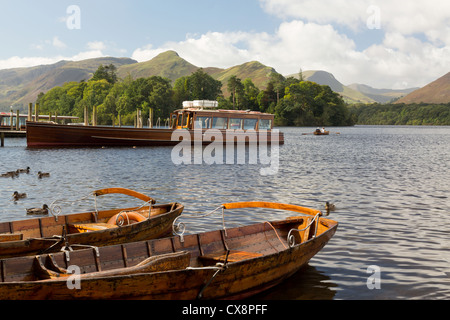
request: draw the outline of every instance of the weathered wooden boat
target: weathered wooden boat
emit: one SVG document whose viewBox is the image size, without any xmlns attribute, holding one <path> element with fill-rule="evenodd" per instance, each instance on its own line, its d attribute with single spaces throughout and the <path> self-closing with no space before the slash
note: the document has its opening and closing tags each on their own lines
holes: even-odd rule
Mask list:
<svg viewBox="0 0 450 320">
<path fill-rule="evenodd" d="M 169 126 L 165 128 L 143 128 L 73 125 L 64 125 L 36 122 L 27 122 L 27 147 L 32 148 L 61 147 L 115 147 L 138 146 L 174 146 L 188 139 L 192 143 L 207 145 L 214 141 L 238 143 L 262 142 L 269 144 L 277 143 L 284 144 L 284 134 L 273 129 L 274 115 L 259 112 L 234 110 L 211 110 L 201 106 L 195 106 L 194 104 L 175 111 L 171 114 Z"/>
<path fill-rule="evenodd" d="M 130 208 L 107 210 L 64 215 L 57 215 L 24 220 L 0 223 L 0 257 L 3 258 L 59 251 L 65 247 L 78 249 L 84 245 L 93 246 L 103 246 L 157 238 L 171 234 L 172 222 L 182 213 L 184 206 L 178 203 L 160 204 L 156 205 L 154 199 L 138 192 L 122 188 L 110 188 L 92 192 L 95 197 L 107 194 L 119 193 L 135 197 L 145 202 L 142 206 Z"/>
<path fill-rule="evenodd" d="M 13 299 L 150 299 L 160 300 L 227 299 L 243 299 L 274 286 L 295 273 L 323 248 L 337 230 L 338 222 L 322 217 L 320 211 L 293 205 L 263 202 L 226 203 L 220 208 L 227 209 L 257 207 L 289 210 L 307 215 L 291 217 L 283 220 L 258 223 L 242 227 L 232 228 L 195 234 L 184 235 L 184 229 L 175 221 L 174 231 L 179 235 L 173 237 L 95 248 L 0 260 L 0 298 L 4 300 Z"/>
</svg>

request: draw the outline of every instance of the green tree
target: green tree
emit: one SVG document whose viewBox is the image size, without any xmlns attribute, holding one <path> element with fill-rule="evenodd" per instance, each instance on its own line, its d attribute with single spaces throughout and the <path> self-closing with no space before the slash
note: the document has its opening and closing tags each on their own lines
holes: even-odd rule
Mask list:
<svg viewBox="0 0 450 320">
<path fill-rule="evenodd" d="M 228 91 L 229 91 L 231 95 L 230 97 L 232 104 L 233 109 L 236 109 L 236 106 L 238 106 L 243 103 L 241 102 L 243 101 L 238 101 L 243 99 L 244 93 L 244 86 L 241 81 L 242 80 L 233 75 L 234 76 L 230 77 L 227 83 Z"/>
<path fill-rule="evenodd" d="M 209 75 L 202 70 L 204 69 L 199 69 L 187 78 L 187 89 L 189 100 L 216 100 L 221 93 L 222 84 L 220 81 L 216 80 Z"/>
<path fill-rule="evenodd" d="M 101 80 L 103 79 L 107 81 L 111 84 L 115 84 L 118 80 L 116 72 L 117 68 L 112 64 L 106 66 L 100 65 L 94 74 L 92 79 L 90 80 L 96 81 Z"/>
</svg>

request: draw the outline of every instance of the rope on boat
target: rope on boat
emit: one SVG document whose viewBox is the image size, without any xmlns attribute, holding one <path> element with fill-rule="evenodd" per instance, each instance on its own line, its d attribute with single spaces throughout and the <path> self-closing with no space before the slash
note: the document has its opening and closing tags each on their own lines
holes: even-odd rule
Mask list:
<svg viewBox="0 0 450 320">
<path fill-rule="evenodd" d="M 274 231 L 281 244 L 282 244 L 285 249 L 287 249 L 286 245 L 284 243 L 280 237 L 274 226 L 269 222 L 267 221 L 263 222 L 266 224 L 267 223 Z M 271 243 L 268 240 L 269 244 Z M 275 250 L 277 249 L 274 246 Z"/>
<path fill-rule="evenodd" d="M 204 267 L 188 267 L 185 269 L 190 270 L 216 270 L 216 271 L 200 291 L 197 296 L 197 299 L 201 299 L 204 291 L 211 283 L 220 272 L 224 272 L 228 267 L 228 258 L 231 250 L 227 250 L 227 254 L 226 255 L 225 260 L 223 263 L 219 262 L 214 266 Z"/>
</svg>

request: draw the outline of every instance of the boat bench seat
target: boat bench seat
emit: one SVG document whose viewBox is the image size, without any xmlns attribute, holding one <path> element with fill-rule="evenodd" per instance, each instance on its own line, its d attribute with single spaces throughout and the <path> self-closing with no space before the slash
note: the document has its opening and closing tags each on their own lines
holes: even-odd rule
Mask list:
<svg viewBox="0 0 450 320">
<path fill-rule="evenodd" d="M 258 253 L 252 252 L 241 251 L 235 250 L 230 250 L 230 252 L 228 256 L 228 262 L 237 262 L 243 260 L 254 258 L 262 256 L 263 255 Z M 227 252 L 225 251 L 221 253 L 206 254 L 198 257 L 204 262 L 214 263 L 221 262 L 223 263 L 226 260 Z"/>
<path fill-rule="evenodd" d="M 99 231 L 108 229 L 117 228 L 117 225 L 108 224 L 106 223 L 83 223 L 79 224 L 70 224 L 68 229 L 81 233 L 95 231 Z"/>
<path fill-rule="evenodd" d="M 0 234 L 0 242 L 17 241 L 23 240 L 23 234 L 19 233 L 14 233 L 12 234 Z"/>
</svg>

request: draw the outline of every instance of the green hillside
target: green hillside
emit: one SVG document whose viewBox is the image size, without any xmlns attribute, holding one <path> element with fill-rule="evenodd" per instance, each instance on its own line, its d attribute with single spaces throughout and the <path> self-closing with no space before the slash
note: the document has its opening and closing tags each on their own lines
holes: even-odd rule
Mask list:
<svg viewBox="0 0 450 320">
<path fill-rule="evenodd" d="M 0 110 L 9 110 L 9 106 L 13 105 L 24 110 L 26 105 L 30 102 L 34 102 L 40 92 L 45 92 L 57 86 L 62 86 L 64 83 L 74 81 L 78 82 L 84 80 L 89 80 L 100 64 L 106 65 L 113 64 L 117 67 L 127 64 L 137 63 L 136 61 L 128 58 L 103 57 L 101 58 L 90 59 L 79 61 L 63 61 L 50 65 L 45 65 L 28 68 L 19 68 L 0 70 Z"/>
<path fill-rule="evenodd" d="M 129 75 L 131 75 L 133 79 L 141 78 L 145 78 L 153 76 L 159 76 L 167 78 L 173 81 L 183 76 L 187 76 L 195 72 L 198 68 L 180 57 L 175 51 L 167 51 L 160 54 L 149 61 L 125 65 L 118 68 L 118 75 L 120 78 L 124 78 Z"/>
</svg>

